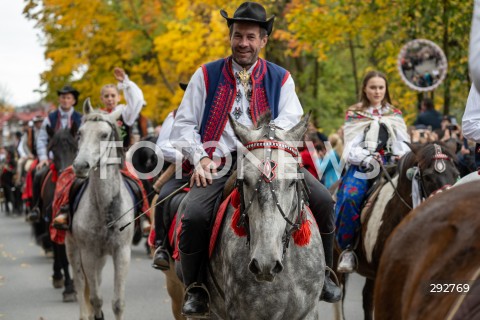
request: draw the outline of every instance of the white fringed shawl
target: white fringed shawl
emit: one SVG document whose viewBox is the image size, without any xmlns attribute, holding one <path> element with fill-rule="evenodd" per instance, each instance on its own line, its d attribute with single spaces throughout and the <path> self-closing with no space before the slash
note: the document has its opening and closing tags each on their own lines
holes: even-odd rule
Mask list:
<svg viewBox="0 0 480 320">
<path fill-rule="evenodd" d="M 376 150 L 378 143 L 378 137 L 380 125 L 383 124 L 386 126 L 389 136 L 387 143 L 387 149 L 390 150 L 393 142 L 398 140 L 395 131 L 399 130 L 407 133 L 407 129 L 404 121 L 402 117 L 401 111 L 388 104 L 382 108 L 382 115 L 375 115 L 367 111 L 355 110 L 349 110 L 347 113 L 344 129 L 344 140 L 346 144 L 360 134 L 365 134 L 365 148 L 372 152 Z M 364 132 L 368 127 L 368 132 Z"/>
</svg>

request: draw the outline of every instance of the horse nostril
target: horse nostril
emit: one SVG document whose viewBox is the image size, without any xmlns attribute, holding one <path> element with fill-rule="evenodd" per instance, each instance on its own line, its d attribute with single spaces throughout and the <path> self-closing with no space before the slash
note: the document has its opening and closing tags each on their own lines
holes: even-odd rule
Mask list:
<svg viewBox="0 0 480 320">
<path fill-rule="evenodd" d="M 272 274 L 278 274 L 283 271 L 283 266 L 281 262 L 279 261 L 277 261 L 275 266 L 272 271 Z"/>
<path fill-rule="evenodd" d="M 87 161 L 83 161 L 79 162 L 75 161 L 73 164 L 73 167 L 74 171 L 85 170 L 90 168 L 89 163 Z"/>
<path fill-rule="evenodd" d="M 260 268 L 258 264 L 258 262 L 255 258 L 250 262 L 249 267 L 250 272 L 251 272 L 256 275 L 260 274 Z"/>
</svg>

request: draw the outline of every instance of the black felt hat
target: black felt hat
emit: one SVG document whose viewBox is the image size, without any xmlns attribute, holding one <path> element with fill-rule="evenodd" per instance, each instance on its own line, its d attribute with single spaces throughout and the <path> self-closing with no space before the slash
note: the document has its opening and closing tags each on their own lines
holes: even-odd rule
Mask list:
<svg viewBox="0 0 480 320">
<path fill-rule="evenodd" d="M 69 85 L 65 85 L 62 89 L 58 90 L 57 91 L 58 96 L 63 95 L 61 94 L 66 94 L 70 93 L 74 96 L 75 100 L 76 101 L 74 105 L 76 105 L 78 101 L 79 93 L 76 89 Z"/>
<path fill-rule="evenodd" d="M 258 3 L 254 2 L 243 2 L 237 9 L 234 14 L 232 18 L 229 18 L 227 13 L 224 9 L 220 10 L 222 17 L 226 19 L 229 28 L 233 23 L 238 22 L 247 22 L 258 23 L 262 29 L 263 28 L 267 31 L 267 35 L 271 34 L 273 28 L 273 24 L 275 16 L 271 16 L 268 20 L 266 17 L 266 11 L 264 7 Z"/>
</svg>

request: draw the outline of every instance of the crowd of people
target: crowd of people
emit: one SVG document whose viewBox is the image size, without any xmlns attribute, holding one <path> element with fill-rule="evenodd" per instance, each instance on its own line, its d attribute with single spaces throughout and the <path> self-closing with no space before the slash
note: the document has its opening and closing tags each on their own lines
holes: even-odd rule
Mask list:
<svg viewBox="0 0 480 320">
<path fill-rule="evenodd" d="M 221 11 L 230 31 L 231 56 L 203 65 L 192 76 L 180 105 L 164 122 L 157 143 L 168 163 L 175 163 L 180 156 L 184 164 L 182 180 L 172 177 L 160 190 L 159 200 L 166 198 L 174 190 L 190 180 L 190 201 L 184 210 L 178 248 L 182 265 L 183 279 L 187 292 L 182 312 L 188 316 L 198 316 L 208 312 L 208 294 L 205 290 L 205 270 L 201 267 L 207 256 L 209 229 L 216 200 L 233 171 L 220 178 L 214 178 L 221 165 L 213 161 L 214 156 L 223 157 L 222 151 L 214 147 L 204 148 L 202 143 L 210 141 L 220 142 L 231 153 L 236 153 L 236 138 L 228 119 L 228 112 L 219 112 L 228 107 L 232 118 L 251 129 L 263 114 L 270 112 L 276 126 L 288 130 L 298 123 L 304 112 L 297 96 L 293 77 L 285 69 L 259 57 L 259 53 L 266 45 L 273 27 L 274 17 L 267 19 L 265 9 L 257 3 L 247 2 L 239 6 L 232 17 Z M 300 150 L 303 165 L 301 169 L 310 193 L 308 201 L 321 233 L 327 266 L 333 267 L 333 250 L 335 243 L 343 250 L 337 271 L 346 273 L 355 271 L 355 259 L 351 249 L 358 236 L 360 211 L 374 178 L 368 177 L 376 165 L 395 165 L 403 155 L 410 151 L 409 144 L 439 142 L 448 145 L 457 157 L 456 161 L 462 177 L 476 170 L 480 163 L 475 159 L 478 149 L 474 142 L 464 137 L 461 127 L 453 116 L 442 116 L 435 108 L 433 101 L 426 96 L 422 100 L 419 115 L 412 126 L 407 127 L 399 107 L 392 105 L 387 78 L 382 72 L 372 71 L 365 75 L 357 103 L 347 108 L 344 126 L 327 136 L 319 132 L 312 121 L 305 135 L 306 144 Z M 44 119 L 38 118 L 23 124 L 11 147 L 0 147 L 0 168 L 3 196 L 19 212 L 25 209 L 32 221 L 40 214 L 36 209 L 41 182 L 40 178 L 45 170 L 54 170 L 48 144 L 53 132 L 62 129 L 82 126 L 82 114 L 75 110 L 80 93 L 71 86 L 67 85 L 58 90 L 58 108 Z M 130 80 L 122 69 L 116 67 L 113 73 L 119 85 L 109 84 L 103 86 L 100 93 L 103 112 L 121 112 L 121 120 L 118 125 L 124 148 L 128 149 L 135 141 L 132 132 L 134 126 L 143 138 L 148 135 L 145 122 L 139 115 L 145 102 L 140 88 Z M 163 225 L 161 216 L 157 216 L 155 221 L 156 237 L 154 241 L 153 267 L 165 270 L 170 268 L 169 246 L 166 240 L 168 226 Z M 61 210 L 53 213 L 52 224 L 59 230 L 69 230 L 71 221 L 68 197 L 63 197 L 56 206 Z M 327 272 L 322 298 L 329 302 L 339 301 L 341 292 Z M 478 91 L 472 86 L 464 122 L 468 124 L 468 110 L 480 103 Z M 74 179 L 73 171 L 61 173 L 70 175 L 68 184 L 57 185 L 57 194 L 65 194 Z M 327 189 L 338 188 L 336 205 Z M 126 101 L 125 105 L 119 104 L 121 90 Z M 415 69 L 415 61 L 410 68 L 406 60 L 406 68 Z M 11 206 L 3 204 L 8 213 Z M 186 142 L 191 147 L 182 148 Z"/>
</svg>

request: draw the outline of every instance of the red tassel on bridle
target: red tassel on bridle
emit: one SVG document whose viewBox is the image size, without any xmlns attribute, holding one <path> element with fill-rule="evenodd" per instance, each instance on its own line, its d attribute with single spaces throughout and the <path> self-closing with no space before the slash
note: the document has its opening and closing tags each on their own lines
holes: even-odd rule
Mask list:
<svg viewBox="0 0 480 320">
<path fill-rule="evenodd" d="M 311 231 L 310 228 L 311 222 L 305 217 L 302 222 L 299 229 L 295 231 L 292 235 L 295 244 L 299 246 L 305 246 L 309 244 L 311 235 Z"/>
<path fill-rule="evenodd" d="M 230 201 L 231 205 L 235 208 L 235 210 L 233 214 L 231 223 L 231 227 L 236 235 L 242 237 L 246 236 L 247 234 L 246 229 L 242 226 L 238 226 L 238 221 L 239 223 L 241 213 L 240 210 L 240 195 L 237 189 L 234 189 L 234 190 L 231 195 L 231 199 Z"/>
<path fill-rule="evenodd" d="M 237 226 L 241 216 L 240 207 L 240 195 L 237 189 L 234 189 L 231 195 L 230 203 L 235 209 L 232 218 L 231 223 L 231 227 L 235 234 L 240 237 L 243 237 L 247 235 L 246 229 L 242 226 Z M 302 222 L 298 230 L 294 231 L 292 235 L 295 244 L 299 246 L 305 246 L 310 243 L 311 231 L 310 227 L 311 223 L 305 215 L 307 213 L 303 212 L 302 217 Z"/>
</svg>

